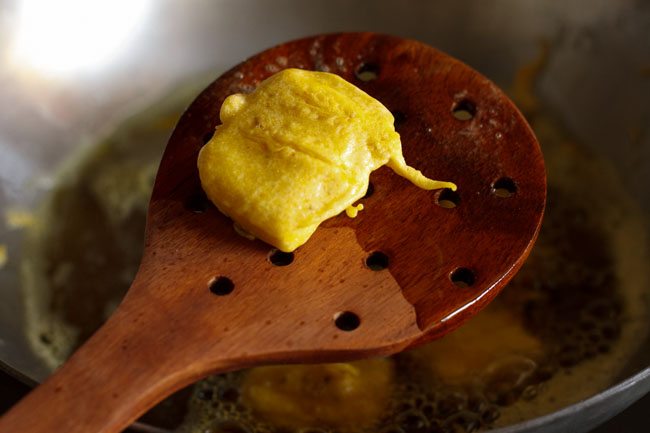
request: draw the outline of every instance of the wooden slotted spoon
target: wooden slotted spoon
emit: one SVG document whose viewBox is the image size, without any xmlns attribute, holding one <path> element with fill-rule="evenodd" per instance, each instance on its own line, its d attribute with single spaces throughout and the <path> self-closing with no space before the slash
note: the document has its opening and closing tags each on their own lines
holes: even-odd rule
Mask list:
<svg viewBox="0 0 650 433">
<path fill-rule="evenodd" d="M 339 361 L 394 353 L 439 337 L 452 330 L 485 306 L 517 271 L 528 254 L 538 233 L 545 204 L 546 178 L 541 152 L 533 133 L 515 106 L 494 84 L 464 64 L 422 43 L 373 33 L 346 33 L 313 37 L 283 44 L 257 55 L 228 71 L 201 93 L 181 118 L 164 153 L 149 206 L 144 255 L 137 275 L 123 302 L 108 322 L 51 377 L 0 419 L 0 433 L 72 433 L 119 432 L 166 395 L 207 375 L 260 364 Z M 384 167 L 373 173 L 363 212 L 355 220 L 342 215 L 327 221 L 295 254 L 278 253 L 262 241 L 248 241 L 234 232 L 232 222 L 207 203 L 201 191 L 196 166 L 198 152 L 218 123 L 220 105 L 230 93 L 251 91 L 259 81 L 288 66 L 337 73 L 385 104 L 394 114 L 406 161 L 429 177 L 457 182 L 459 193 L 423 191 Z"/>
</svg>

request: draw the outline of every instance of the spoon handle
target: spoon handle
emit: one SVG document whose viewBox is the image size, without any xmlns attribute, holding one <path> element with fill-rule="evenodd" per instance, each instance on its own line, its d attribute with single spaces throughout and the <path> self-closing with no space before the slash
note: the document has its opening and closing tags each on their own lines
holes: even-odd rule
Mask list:
<svg viewBox="0 0 650 433">
<path fill-rule="evenodd" d="M 182 333 L 174 332 L 174 322 L 165 316 L 165 308 L 142 308 L 141 301 L 129 302 L 128 297 L 113 315 L 72 357 L 41 385 L 29 394 L 0 419 L 0 433 L 110 433 L 122 431 L 149 408 L 168 395 L 205 375 L 207 369 L 224 370 L 229 366 L 216 363 L 209 366 L 191 362 L 197 354 L 187 350 Z"/>
</svg>

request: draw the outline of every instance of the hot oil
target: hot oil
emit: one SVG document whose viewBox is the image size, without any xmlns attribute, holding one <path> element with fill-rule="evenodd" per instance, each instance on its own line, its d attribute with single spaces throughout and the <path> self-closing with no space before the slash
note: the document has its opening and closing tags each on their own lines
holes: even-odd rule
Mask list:
<svg viewBox="0 0 650 433">
<path fill-rule="evenodd" d="M 291 429 L 305 432 L 367 431 L 372 432 L 468 432 L 506 425 L 548 413 L 599 392 L 616 381 L 629 358 L 638 350 L 647 331 L 647 246 L 643 244 L 645 228 L 642 218 L 609 164 L 584 150 L 564 129 L 557 120 L 536 108 L 527 112 L 543 148 L 549 175 L 549 198 L 544 224 L 537 244 L 524 268 L 490 307 L 458 331 L 440 341 L 390 359 L 395 377 L 390 383 L 382 414 L 362 428 L 356 425 L 306 425 Z M 34 348 L 53 369 L 108 316 L 130 284 L 140 257 L 146 205 L 158 159 L 173 123 L 191 91 L 136 116 L 66 170 L 32 231 L 30 254 L 25 263 L 25 292 L 28 303 L 29 334 Z M 184 416 L 180 432 L 279 432 L 288 430 L 275 427 L 245 400 L 243 387 L 248 371 L 211 377 L 194 385 L 186 414 L 183 394 L 163 404 L 163 416 L 149 421 L 168 427 L 176 426 Z M 347 408 L 344 392 L 340 398 L 341 412 Z"/>
</svg>

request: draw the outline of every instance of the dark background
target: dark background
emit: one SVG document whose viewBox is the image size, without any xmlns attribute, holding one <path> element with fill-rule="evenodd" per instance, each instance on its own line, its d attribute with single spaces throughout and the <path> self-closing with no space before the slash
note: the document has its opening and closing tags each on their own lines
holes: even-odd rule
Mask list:
<svg viewBox="0 0 650 433">
<path fill-rule="evenodd" d="M 646 422 L 650 413 L 650 393 L 629 408 L 600 427 L 592 431 L 592 433 L 633 433 L 646 431 L 643 426 L 647 427 Z M 28 392 L 29 388 L 25 385 L 7 374 L 0 371 L 0 413 L 3 413 L 22 396 Z"/>
</svg>

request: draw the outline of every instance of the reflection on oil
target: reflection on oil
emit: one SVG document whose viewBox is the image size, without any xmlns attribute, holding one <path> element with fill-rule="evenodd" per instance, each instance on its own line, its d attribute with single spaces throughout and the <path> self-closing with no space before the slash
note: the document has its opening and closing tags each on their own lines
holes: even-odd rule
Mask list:
<svg viewBox="0 0 650 433">
<path fill-rule="evenodd" d="M 178 430 L 182 432 L 303 432 L 376 431 L 402 433 L 419 432 L 467 432 L 510 424 L 552 411 L 600 391 L 612 383 L 642 339 L 644 318 L 645 263 L 641 218 L 607 163 L 588 153 L 564 130 L 559 122 L 533 104 L 527 114 L 542 144 L 549 173 L 549 202 L 539 241 L 521 272 L 490 307 L 455 333 L 422 348 L 392 358 L 355 364 L 354 368 L 312 367 L 257 369 L 211 377 L 195 385 L 187 414 Z M 104 320 L 126 290 L 136 270 L 141 251 L 145 209 L 156 166 L 170 128 L 182 104 L 164 103 L 130 120 L 64 174 L 32 231 L 31 255 L 24 268 L 33 346 L 54 368 Z M 178 424 L 187 398 L 182 395 L 164 403 L 164 415 L 175 414 L 154 421 L 167 426 Z"/>
</svg>

